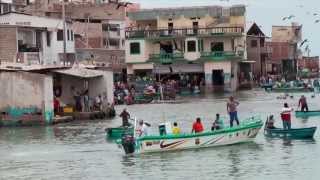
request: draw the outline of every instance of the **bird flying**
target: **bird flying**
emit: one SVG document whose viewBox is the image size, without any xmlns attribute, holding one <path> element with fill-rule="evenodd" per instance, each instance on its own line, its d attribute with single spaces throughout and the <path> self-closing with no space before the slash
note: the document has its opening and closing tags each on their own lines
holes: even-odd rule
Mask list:
<svg viewBox="0 0 320 180">
<path fill-rule="evenodd" d="M 308 43 L 308 39 L 304 39 L 300 44 L 300 47 L 302 47 L 307 41 Z"/>
</svg>

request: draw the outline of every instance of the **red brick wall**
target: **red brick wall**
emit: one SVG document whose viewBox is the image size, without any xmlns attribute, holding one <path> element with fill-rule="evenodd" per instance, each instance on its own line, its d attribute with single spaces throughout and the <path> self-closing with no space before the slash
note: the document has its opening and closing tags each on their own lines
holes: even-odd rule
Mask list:
<svg viewBox="0 0 320 180">
<path fill-rule="evenodd" d="M 288 43 L 284 42 L 267 42 L 267 46 L 270 46 L 272 50 L 271 60 L 274 61 L 281 61 L 283 59 L 289 59 L 289 51 L 290 47 Z"/>
<path fill-rule="evenodd" d="M 17 48 L 16 29 L 15 27 L 0 27 L 0 61 L 3 61 L 14 62 L 16 57 Z"/>
<path fill-rule="evenodd" d="M 298 67 L 304 69 L 302 68 L 306 68 L 314 72 L 318 72 L 319 70 L 319 57 L 317 56 L 313 57 L 303 57 L 303 58 L 298 60 Z"/>
</svg>

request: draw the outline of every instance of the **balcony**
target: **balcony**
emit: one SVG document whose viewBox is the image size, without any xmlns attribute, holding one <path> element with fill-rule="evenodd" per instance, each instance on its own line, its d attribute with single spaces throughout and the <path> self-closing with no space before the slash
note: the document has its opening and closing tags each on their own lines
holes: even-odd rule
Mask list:
<svg viewBox="0 0 320 180">
<path fill-rule="evenodd" d="M 15 60 L 19 63 L 23 63 L 28 65 L 37 64 L 41 64 L 40 53 L 38 52 L 19 52 L 17 55 L 17 59 Z"/>
<path fill-rule="evenodd" d="M 149 57 L 149 61 L 156 63 L 165 64 L 171 64 L 176 61 L 179 61 L 184 60 L 184 56 L 183 53 L 162 53 L 158 54 L 150 54 Z"/>
<path fill-rule="evenodd" d="M 208 60 L 219 61 L 228 60 L 239 59 L 243 58 L 243 52 L 239 52 L 237 53 L 234 51 L 215 51 L 213 52 L 201 52 L 201 59 L 204 60 Z"/>
<path fill-rule="evenodd" d="M 193 36 L 201 37 L 222 36 L 241 36 L 244 30 L 242 27 L 214 27 L 212 28 L 191 28 L 173 29 L 169 29 L 147 30 L 130 30 L 125 33 L 127 39 L 134 38 L 145 38 L 149 39 L 170 38 L 181 38 Z"/>
</svg>

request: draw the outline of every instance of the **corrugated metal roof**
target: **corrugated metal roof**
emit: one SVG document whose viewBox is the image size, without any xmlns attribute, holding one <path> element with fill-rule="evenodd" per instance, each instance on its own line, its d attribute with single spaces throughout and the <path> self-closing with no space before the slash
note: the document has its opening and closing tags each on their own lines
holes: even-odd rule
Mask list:
<svg viewBox="0 0 320 180">
<path fill-rule="evenodd" d="M 67 75 L 83 78 L 91 78 L 100 77 L 104 75 L 104 72 L 102 71 L 95 70 L 91 70 L 83 68 L 70 68 L 72 69 L 59 70 L 55 70 L 52 72 L 54 72 Z"/>
</svg>

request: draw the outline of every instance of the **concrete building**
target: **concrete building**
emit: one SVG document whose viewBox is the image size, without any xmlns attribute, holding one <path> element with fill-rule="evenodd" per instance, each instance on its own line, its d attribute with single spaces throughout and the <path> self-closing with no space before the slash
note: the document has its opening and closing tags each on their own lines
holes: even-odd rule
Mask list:
<svg viewBox="0 0 320 180">
<path fill-rule="evenodd" d="M 204 80 L 207 88 L 224 88 L 233 91 L 237 89 L 239 80 L 238 77 L 240 73 L 239 64 L 242 60 L 246 59 L 245 36 L 244 32 L 245 26 L 245 6 L 239 6 L 223 7 L 219 6 L 197 7 L 162 9 L 150 9 L 127 13 L 130 20 L 135 21 L 136 26 L 126 31 L 126 55 L 127 73 L 132 76 L 139 76 L 152 75 L 156 77 L 163 76 L 173 76 L 190 75 Z"/>
<path fill-rule="evenodd" d="M 281 66 L 281 68 L 280 72 L 284 75 L 294 78 L 297 71 L 297 61 L 301 56 L 301 51 L 299 48 L 300 46 L 298 45 L 302 38 L 302 25 L 297 25 L 299 24 L 293 22 L 291 26 L 273 26 L 272 29 L 272 40 L 271 44 L 272 50 L 272 60 L 274 61 L 278 61 L 278 64 L 282 65 Z"/>
<path fill-rule="evenodd" d="M 73 109 L 69 115 L 76 119 L 83 117 L 88 121 L 90 114 L 97 113 L 94 111 L 90 111 L 76 110 L 75 99 L 75 93 L 87 92 L 90 99 L 90 108 L 92 104 L 97 96 L 101 95 L 104 104 L 113 103 L 113 73 L 110 71 L 91 70 L 83 68 L 67 68 L 63 67 L 39 65 L 29 66 L 18 65 L 8 66 L 0 65 L 0 81 L 2 85 L 0 87 L 1 92 L 0 97 L 0 126 L 21 125 L 38 125 L 53 124 L 55 121 L 55 115 L 53 104 L 54 97 L 58 98 L 62 108 L 67 107 Z M 62 116 L 65 114 L 58 114 Z"/>
<path fill-rule="evenodd" d="M 71 28 L 71 23 L 66 23 L 66 29 L 65 33 L 66 41 L 66 60 L 63 55 L 64 51 L 63 42 L 63 20 L 44 17 L 33 16 L 20 13 L 12 12 L 0 15 L 0 61 L 21 63 L 28 64 L 59 64 L 63 61 L 69 62 L 72 64 L 75 59 L 74 34 Z"/>
<path fill-rule="evenodd" d="M 30 1 L 28 0 L 0 0 L 0 14 L 3 14 L 11 12 L 17 12 L 21 10 L 23 8 L 29 5 L 30 3 Z"/>
<path fill-rule="evenodd" d="M 267 75 L 267 65 L 271 57 L 271 53 L 272 53 L 270 46 L 267 46 L 267 41 L 268 37 L 263 33 L 259 26 L 255 23 L 248 29 L 247 34 L 247 41 L 246 39 L 247 45 L 246 43 L 247 51 L 247 59 L 254 62 L 252 65 L 253 72 L 254 76 L 258 78 L 258 77 Z"/>
<path fill-rule="evenodd" d="M 319 65 L 320 61 L 319 60 L 319 56 L 315 56 L 311 57 L 307 56 L 304 56 L 300 59 L 298 59 L 298 70 L 301 72 L 305 70 L 308 70 L 308 72 L 314 74 L 312 75 L 316 75 L 316 77 L 318 77 L 319 71 Z"/>
</svg>

